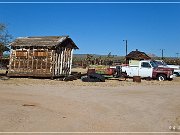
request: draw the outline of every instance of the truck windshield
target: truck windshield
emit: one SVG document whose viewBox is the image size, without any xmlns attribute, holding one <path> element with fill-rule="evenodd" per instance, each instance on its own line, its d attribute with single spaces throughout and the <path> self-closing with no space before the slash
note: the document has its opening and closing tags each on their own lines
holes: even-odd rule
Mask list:
<svg viewBox="0 0 180 135">
<path fill-rule="evenodd" d="M 159 66 L 155 63 L 156 62 L 150 61 L 150 64 L 153 65 L 151 66 L 155 68 Z"/>
<path fill-rule="evenodd" d="M 159 66 L 165 66 L 168 65 L 164 62 L 162 61 L 158 61 L 154 60 L 156 61 L 152 61 Z"/>
</svg>

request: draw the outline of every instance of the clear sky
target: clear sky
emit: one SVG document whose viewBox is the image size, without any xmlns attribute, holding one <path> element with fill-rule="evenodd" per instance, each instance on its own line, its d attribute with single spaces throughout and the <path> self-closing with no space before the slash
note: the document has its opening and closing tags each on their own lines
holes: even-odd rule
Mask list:
<svg viewBox="0 0 180 135">
<path fill-rule="evenodd" d="M 23 4 L 13 3 L 9 4 L 5 3 L 0 3 L 0 22 L 7 23 L 9 33 L 13 35 L 14 38 L 18 37 L 33 36 L 38 36 L 69 35 L 80 49 L 74 52 L 77 53 L 106 54 L 110 52 L 114 55 L 125 55 L 125 42 L 122 40 L 128 40 L 128 52 L 136 49 L 159 56 L 161 56 L 161 49 L 164 49 L 164 56 L 170 57 L 168 56 L 176 57 L 176 53 L 180 53 L 180 3 L 148 3 L 117 3 L 115 4 L 111 3 L 107 4 L 103 3 L 95 4 L 96 3 L 88 4 L 72 4 L 74 3 L 66 4 L 58 3 L 54 4 Z M 101 1 L 109 1 L 107 0 L 98 0 Z M 74 2 L 78 0 L 70 0 Z M 175 2 L 179 2 L 178 0 L 174 0 Z M 158 1 L 162 2 L 162 0 Z"/>
</svg>

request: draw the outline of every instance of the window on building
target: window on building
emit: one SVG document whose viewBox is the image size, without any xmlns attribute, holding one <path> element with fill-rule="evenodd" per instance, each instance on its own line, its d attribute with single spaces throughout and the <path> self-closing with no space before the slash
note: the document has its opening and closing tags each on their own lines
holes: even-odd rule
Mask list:
<svg viewBox="0 0 180 135">
<path fill-rule="evenodd" d="M 48 54 L 48 52 L 42 51 L 35 51 L 34 54 L 35 57 L 46 57 Z"/>
<path fill-rule="evenodd" d="M 27 51 L 16 51 L 15 53 L 16 57 L 23 58 L 27 58 Z"/>
</svg>

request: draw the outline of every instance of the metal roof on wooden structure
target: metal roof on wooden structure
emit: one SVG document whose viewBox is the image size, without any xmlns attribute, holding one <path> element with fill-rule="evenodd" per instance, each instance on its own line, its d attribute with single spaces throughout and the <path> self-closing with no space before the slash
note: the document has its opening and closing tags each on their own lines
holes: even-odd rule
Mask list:
<svg viewBox="0 0 180 135">
<path fill-rule="evenodd" d="M 64 42 L 68 42 L 67 41 L 70 43 L 71 47 L 75 49 L 79 49 L 69 36 L 35 36 L 37 37 L 33 36 L 35 37 L 21 37 L 17 38 L 14 42 L 11 43 L 11 46 L 51 46 L 49 47 L 58 46 L 67 46 L 68 44 Z"/>
<path fill-rule="evenodd" d="M 134 60 L 148 60 L 152 58 L 150 57 L 145 53 L 137 50 L 135 51 L 133 51 L 129 53 L 126 57 L 127 60 L 131 60 L 129 59 Z"/>
</svg>

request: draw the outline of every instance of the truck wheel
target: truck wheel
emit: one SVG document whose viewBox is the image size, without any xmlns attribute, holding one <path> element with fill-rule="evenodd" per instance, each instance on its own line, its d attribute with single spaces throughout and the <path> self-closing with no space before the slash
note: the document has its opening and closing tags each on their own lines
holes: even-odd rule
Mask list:
<svg viewBox="0 0 180 135">
<path fill-rule="evenodd" d="M 123 72 L 120 74 L 119 81 L 125 81 L 127 78 L 127 74 L 124 72 Z"/>
<path fill-rule="evenodd" d="M 159 74 L 157 78 L 159 81 L 165 81 L 166 80 L 166 76 L 163 74 Z"/>
</svg>

